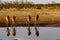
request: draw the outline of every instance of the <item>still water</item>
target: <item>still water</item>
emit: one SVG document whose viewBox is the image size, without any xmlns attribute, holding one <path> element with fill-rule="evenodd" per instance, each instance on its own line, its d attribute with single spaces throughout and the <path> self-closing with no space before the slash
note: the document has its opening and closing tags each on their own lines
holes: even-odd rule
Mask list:
<svg viewBox="0 0 60 40">
<path fill-rule="evenodd" d="M 32 34 L 30 35 L 32 36 L 28 36 L 27 33 L 27 27 L 17 27 L 16 29 L 17 33 L 16 36 L 12 36 L 12 35 L 11 31 L 12 33 L 12 28 L 10 28 L 10 36 L 8 38 L 6 35 L 6 28 L 0 28 L 0 40 L 12 40 L 16 39 L 21 40 L 56 40 L 60 39 L 60 28 L 58 27 L 52 28 L 54 27 L 39 27 L 38 31 L 39 29 L 39 34 L 41 34 L 37 37 L 35 34 L 35 32 L 34 27 L 31 27 Z"/>
</svg>

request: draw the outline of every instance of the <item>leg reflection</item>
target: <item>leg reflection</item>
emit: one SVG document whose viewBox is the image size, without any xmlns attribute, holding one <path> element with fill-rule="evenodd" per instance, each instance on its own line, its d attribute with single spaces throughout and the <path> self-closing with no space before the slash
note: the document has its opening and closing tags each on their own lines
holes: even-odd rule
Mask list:
<svg viewBox="0 0 60 40">
<path fill-rule="evenodd" d="M 36 36 L 39 36 L 39 32 L 36 26 L 35 28 L 35 32 Z"/>
<path fill-rule="evenodd" d="M 6 30 L 6 35 L 9 36 L 10 35 L 10 31 L 8 27 Z"/>
<path fill-rule="evenodd" d="M 28 36 L 32 35 L 31 34 L 31 31 L 29 26 L 28 28 Z"/>
<path fill-rule="evenodd" d="M 17 29 L 13 28 L 12 33 L 13 37 L 14 36 L 16 35 L 16 30 Z"/>
</svg>

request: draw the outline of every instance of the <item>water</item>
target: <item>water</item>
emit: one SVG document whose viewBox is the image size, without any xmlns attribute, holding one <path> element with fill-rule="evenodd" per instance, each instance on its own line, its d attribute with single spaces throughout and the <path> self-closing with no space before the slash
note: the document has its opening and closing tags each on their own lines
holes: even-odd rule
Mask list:
<svg viewBox="0 0 60 40">
<path fill-rule="evenodd" d="M 31 27 L 32 34 L 30 35 L 32 36 L 28 36 L 27 33 L 27 27 L 18 27 L 16 28 L 17 32 L 16 36 L 12 36 L 12 32 L 11 34 L 12 30 L 12 28 L 10 28 L 10 33 L 11 33 L 9 37 L 6 36 L 6 28 L 0 28 L 0 40 L 2 39 L 3 40 L 12 40 L 16 39 L 21 40 L 55 40 L 60 39 L 60 28 L 58 27 L 59 28 L 54 27 L 56 28 L 50 27 L 39 27 L 38 31 L 39 29 L 39 34 L 40 34 L 38 38 L 35 34 L 35 31 L 33 27 Z"/>
</svg>

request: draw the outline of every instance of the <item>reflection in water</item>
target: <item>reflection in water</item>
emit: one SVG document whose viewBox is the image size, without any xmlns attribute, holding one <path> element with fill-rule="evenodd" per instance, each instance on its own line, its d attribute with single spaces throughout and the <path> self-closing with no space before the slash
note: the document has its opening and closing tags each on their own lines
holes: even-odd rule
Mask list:
<svg viewBox="0 0 60 40">
<path fill-rule="evenodd" d="M 12 36 L 12 28 L 10 28 L 10 33 L 11 33 L 9 37 L 6 36 L 5 31 L 6 33 L 6 28 L 0 28 L 0 39 L 5 40 L 12 40 L 16 39 L 21 40 L 53 40 L 60 39 L 60 28 L 56 28 L 48 27 L 39 27 L 39 34 L 41 35 L 37 36 L 39 37 L 35 36 L 35 32 L 33 27 L 31 27 L 31 36 L 28 36 L 27 33 L 27 27 L 17 27 L 16 30 L 16 36 Z"/>
<path fill-rule="evenodd" d="M 6 35 L 9 36 L 10 35 L 10 31 L 9 28 L 6 28 Z"/>
<path fill-rule="evenodd" d="M 16 35 L 16 30 L 17 29 L 13 28 L 12 33 L 13 37 L 14 36 Z"/>
</svg>

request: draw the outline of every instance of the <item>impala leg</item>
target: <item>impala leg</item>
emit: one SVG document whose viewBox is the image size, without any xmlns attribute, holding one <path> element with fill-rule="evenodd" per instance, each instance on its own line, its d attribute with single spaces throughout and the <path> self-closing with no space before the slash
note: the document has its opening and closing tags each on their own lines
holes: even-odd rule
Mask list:
<svg viewBox="0 0 60 40">
<path fill-rule="evenodd" d="M 35 32 L 36 36 L 39 36 L 39 32 L 36 26 L 38 20 L 38 16 L 36 16 L 35 19 L 35 24 L 34 22 L 35 28 Z"/>
<path fill-rule="evenodd" d="M 15 23 L 15 16 L 13 16 L 12 19 L 12 27 L 13 25 L 12 35 L 15 36 L 16 34 Z"/>
<path fill-rule="evenodd" d="M 27 17 L 28 27 L 28 36 L 32 35 L 31 34 L 30 25 L 30 21 L 31 17 L 29 16 Z"/>
<path fill-rule="evenodd" d="M 10 35 L 10 31 L 8 27 L 9 26 L 9 22 L 10 18 L 9 16 L 6 16 L 6 24 L 7 26 L 6 31 L 6 35 L 9 36 Z"/>
</svg>

